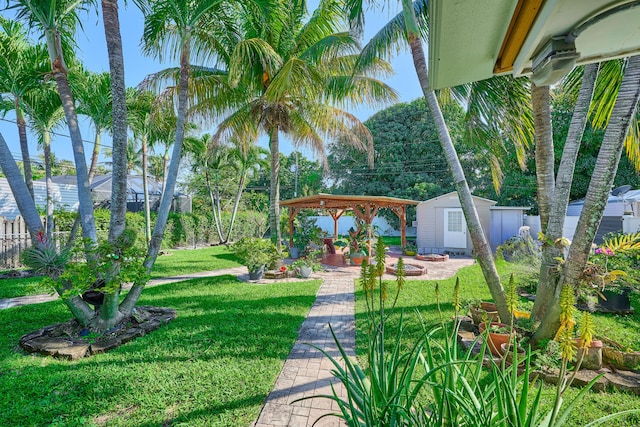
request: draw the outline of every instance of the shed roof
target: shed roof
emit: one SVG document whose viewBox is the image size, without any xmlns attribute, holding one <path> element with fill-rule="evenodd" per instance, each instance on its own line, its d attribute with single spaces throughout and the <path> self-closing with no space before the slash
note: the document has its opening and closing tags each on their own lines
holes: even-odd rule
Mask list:
<svg viewBox="0 0 640 427">
<path fill-rule="evenodd" d="M 433 202 L 434 201 L 450 196 L 454 196 L 457 198 L 459 198 L 457 191 L 453 191 L 448 193 L 438 196 L 435 197 L 422 202 L 420 202 L 420 204 Z M 498 202 L 485 198 L 478 196 L 472 195 L 472 199 L 480 200 L 494 205 Z"/>
</svg>

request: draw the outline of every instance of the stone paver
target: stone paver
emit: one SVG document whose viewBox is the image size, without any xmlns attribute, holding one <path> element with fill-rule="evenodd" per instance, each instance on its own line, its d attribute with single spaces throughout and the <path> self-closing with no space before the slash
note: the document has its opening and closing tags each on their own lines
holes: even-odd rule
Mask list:
<svg viewBox="0 0 640 427">
<path fill-rule="evenodd" d="M 287 359 L 272 391 L 267 398 L 261 413 L 253 427 L 273 427 L 278 426 L 305 427 L 313 425 L 322 415 L 338 412 L 337 404 L 326 398 L 316 398 L 295 402 L 299 398 L 332 394 L 332 384 L 340 397 L 345 395 L 344 386 L 330 373 L 334 366 L 328 357 L 309 344 L 315 345 L 339 360 L 340 354 L 329 329 L 330 324 L 348 356 L 355 356 L 354 281 L 359 269 L 335 269 L 322 275 L 323 283 L 318 292 L 316 300 L 300 330 L 298 338 Z M 314 425 L 319 426 L 342 426 L 347 425 L 336 417 L 325 417 Z"/>
</svg>

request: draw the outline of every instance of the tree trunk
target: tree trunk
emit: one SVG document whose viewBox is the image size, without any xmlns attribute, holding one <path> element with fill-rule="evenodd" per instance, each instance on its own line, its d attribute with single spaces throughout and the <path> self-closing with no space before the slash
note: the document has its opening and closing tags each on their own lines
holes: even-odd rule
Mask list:
<svg viewBox="0 0 640 427">
<path fill-rule="evenodd" d="M 112 94 L 112 123 L 113 130 L 112 179 L 111 214 L 108 241 L 113 244 L 122 234 L 126 228 L 127 170 L 127 123 L 126 92 L 121 34 L 120 30 L 117 0 L 102 0 L 101 4 L 106 41 L 109 59 L 111 88 Z M 103 302 L 98 319 L 93 322 L 93 327 L 104 331 L 114 326 L 131 313 L 131 310 L 122 312 L 119 310 L 120 288 L 115 291 L 105 293 Z M 108 284 L 120 271 L 120 262 L 116 260 L 105 278 Z"/>
<path fill-rule="evenodd" d="M 145 231 L 146 243 L 148 246 L 151 236 L 151 229 L 150 208 L 150 204 L 148 188 L 148 167 L 147 144 L 147 137 L 145 133 L 142 138 L 142 165 L 143 185 L 144 199 L 145 221 Z"/>
<path fill-rule="evenodd" d="M 46 186 L 46 233 L 48 241 L 52 241 L 53 235 L 53 212 L 54 208 L 53 203 L 52 178 L 51 169 L 52 168 L 51 159 L 50 132 L 46 129 L 43 133 L 43 145 Z"/>
<path fill-rule="evenodd" d="M 24 180 L 31 198 L 34 199 L 33 176 L 29 152 L 26 128 L 26 122 L 20 104 L 20 98 L 15 96 L 15 112 L 22 158 L 24 175 Z"/>
<path fill-rule="evenodd" d="M 549 86 L 538 87 L 532 81 L 531 85 L 532 97 L 532 101 L 536 139 L 535 143 L 536 149 L 535 153 L 538 203 L 541 226 L 542 233 L 546 234 L 549 217 L 550 204 L 553 199 L 555 186 L 554 177 L 555 173 L 554 166 L 554 148 L 551 119 Z"/>
<path fill-rule="evenodd" d="M 280 220 L 280 211 L 279 200 L 280 196 L 279 192 L 280 188 L 279 171 L 280 166 L 279 157 L 279 130 L 277 126 L 274 126 L 270 131 L 270 137 L 269 144 L 271 156 L 270 187 L 270 219 L 271 239 L 276 245 L 279 252 L 280 248 L 281 237 Z"/>
<path fill-rule="evenodd" d="M 225 241 L 225 243 L 230 241 L 236 217 L 239 206 L 239 203 L 243 192 L 246 179 L 246 174 L 247 174 L 246 170 L 243 166 L 237 192 L 235 198 L 233 207 L 231 215 L 230 223 L 227 235 Z"/>
<path fill-rule="evenodd" d="M 217 216 L 217 212 L 216 208 L 215 197 L 212 188 L 209 171 L 208 164 L 205 164 L 205 179 L 207 188 L 211 203 L 212 213 L 214 225 L 218 236 L 219 242 L 222 243 L 223 241 L 223 230 L 221 229 L 220 222 Z"/>
<path fill-rule="evenodd" d="M 93 205 L 88 177 L 84 146 L 78 123 L 74 100 L 69 87 L 67 76 L 67 70 L 64 64 L 60 42 L 54 30 L 48 28 L 45 33 L 49 52 L 53 76 L 56 82 L 61 100 L 71 139 L 76 170 L 77 187 L 79 204 L 78 211 L 81 219 L 82 231 L 82 236 L 93 242 L 98 241 L 93 212 Z"/>
<path fill-rule="evenodd" d="M 0 168 L 4 174 L 7 180 L 19 210 L 33 239 L 37 232 L 44 230 L 42 222 L 34 201 L 31 197 L 29 193 L 22 175 L 12 155 L 2 134 L 0 132 Z"/>
<path fill-rule="evenodd" d="M 590 64 L 585 67 L 580 90 L 568 132 L 555 182 L 554 196 L 550 203 L 549 218 L 545 237 L 548 242 L 554 242 L 562 237 L 566 213 L 575 166 L 582 138 L 588 117 L 588 112 L 595 86 L 595 82 L 598 74 L 599 64 Z M 542 261 L 534 306 L 532 310 L 532 319 L 541 320 L 544 316 L 547 309 L 559 295 L 561 289 L 557 286 L 560 276 L 560 265 L 559 260 L 563 255 L 561 246 L 543 243 Z"/>
<path fill-rule="evenodd" d="M 594 238 L 602 217 L 617 170 L 618 165 L 624 145 L 624 141 L 640 98 L 640 56 L 636 56 L 629 59 L 612 114 L 604 136 L 582 210 L 559 285 L 568 284 L 575 287 L 583 273 Z M 533 338 L 536 341 L 553 337 L 559 325 L 559 309 L 557 300 L 548 310 Z"/>
<path fill-rule="evenodd" d="M 511 315 L 507 307 L 504 291 L 495 264 L 492 252 L 481 225 L 466 179 L 435 94 L 430 89 L 428 83 L 428 74 L 425 57 L 420 38 L 413 6 L 411 0 L 402 0 L 403 10 L 407 31 L 407 36 L 411 51 L 414 65 L 424 97 L 438 131 L 439 139 L 446 157 L 462 207 L 464 213 L 476 256 L 492 296 L 496 304 L 501 319 L 510 319 Z"/>
<path fill-rule="evenodd" d="M 94 146 L 90 165 L 88 175 L 90 184 L 91 183 L 95 175 L 97 167 L 98 160 L 101 144 L 101 130 L 96 127 L 96 134 L 94 140 Z"/>
<path fill-rule="evenodd" d="M 150 272 L 159 252 L 164 231 L 173 199 L 179 167 L 183 142 L 187 109 L 189 78 L 190 67 L 189 62 L 190 52 L 189 48 L 190 42 L 188 39 L 183 40 L 180 64 L 179 89 L 179 94 L 176 135 L 171 160 L 166 178 L 166 185 L 163 192 L 157 217 L 149 247 L 146 259 L 144 265 Z M 143 285 L 135 284 L 123 302 L 123 306 L 129 307 L 133 299 L 137 299 L 142 290 Z"/>
</svg>

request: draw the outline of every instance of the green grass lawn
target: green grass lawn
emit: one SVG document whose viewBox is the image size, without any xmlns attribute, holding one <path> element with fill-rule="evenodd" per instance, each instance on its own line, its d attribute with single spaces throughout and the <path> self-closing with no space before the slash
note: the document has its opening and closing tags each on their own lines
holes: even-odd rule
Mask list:
<svg viewBox="0 0 640 427">
<path fill-rule="evenodd" d="M 241 265 L 233 253 L 225 246 L 216 246 L 197 249 L 169 250 L 162 251 L 165 255 L 158 256 L 150 277 L 158 278 L 203 271 L 224 269 Z M 0 299 L 31 295 L 42 294 L 49 291 L 38 285 L 42 279 L 35 277 L 30 278 L 8 279 L 0 279 Z"/>
<path fill-rule="evenodd" d="M 403 312 L 406 339 L 408 344 L 415 342 L 421 335 L 423 330 L 421 322 L 416 314 L 417 309 L 426 325 L 437 325 L 441 320 L 448 321 L 453 317 L 454 311 L 451 304 L 455 279 L 451 279 L 438 281 L 440 290 L 440 312 L 436 303 L 435 290 L 435 281 L 407 281 L 405 287 L 399 297 L 396 311 L 387 324 L 392 327 L 398 324 L 399 312 Z M 588 422 L 610 413 L 623 410 L 640 408 L 640 396 L 621 393 L 598 393 L 592 392 L 574 410 L 569 422 L 568 426 L 583 426 Z M 604 333 L 610 338 L 636 347 L 640 346 L 638 335 L 640 328 L 640 300 L 636 294 L 633 301 L 636 311 L 635 315 L 626 317 L 601 315 L 594 316 L 597 334 Z M 492 300 L 478 264 L 461 269 L 458 274 L 460 280 L 462 298 Z M 357 333 L 356 346 L 360 361 L 364 362 L 364 351 L 366 344 L 366 309 L 363 293 L 359 290 L 356 294 L 356 311 Z M 503 283 L 507 283 L 511 272 L 515 270 L 517 278 L 520 270 L 517 266 L 499 260 L 498 267 Z M 607 422 L 606 426 L 640 426 L 640 416 L 636 415 L 625 419 Z M 551 408 L 554 389 L 550 386 L 544 385 L 544 404 Z M 572 388 L 567 394 L 567 399 L 578 393 L 578 389 Z M 395 295 L 395 286 L 390 287 L 394 290 L 389 295 Z"/>
<path fill-rule="evenodd" d="M 257 416 L 264 399 L 270 390 L 296 338 L 298 330 L 315 298 L 319 281 L 257 286 L 240 282 L 229 275 L 188 281 L 145 289 L 139 304 L 176 308 L 178 315 L 176 319 L 160 329 L 110 352 L 73 362 L 24 354 L 16 347 L 20 336 L 43 326 L 70 319 L 69 311 L 58 302 L 19 307 L 0 311 L 0 388 L 4 392 L 0 404 L 1 424 L 20 426 L 154 426 L 171 425 L 194 426 L 248 426 Z"/>
</svg>

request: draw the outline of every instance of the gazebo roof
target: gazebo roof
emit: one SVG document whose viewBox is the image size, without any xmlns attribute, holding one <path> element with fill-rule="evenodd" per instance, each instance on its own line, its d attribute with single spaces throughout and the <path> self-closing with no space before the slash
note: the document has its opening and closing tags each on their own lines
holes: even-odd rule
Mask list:
<svg viewBox="0 0 640 427">
<path fill-rule="evenodd" d="M 367 204 L 374 205 L 380 208 L 387 208 L 398 207 L 408 205 L 416 205 L 420 202 L 413 200 L 381 196 L 336 195 L 321 193 L 316 195 L 297 198 L 280 202 L 281 206 L 293 208 L 340 209 L 347 209 L 351 208 L 355 205 L 360 205 Z"/>
</svg>

